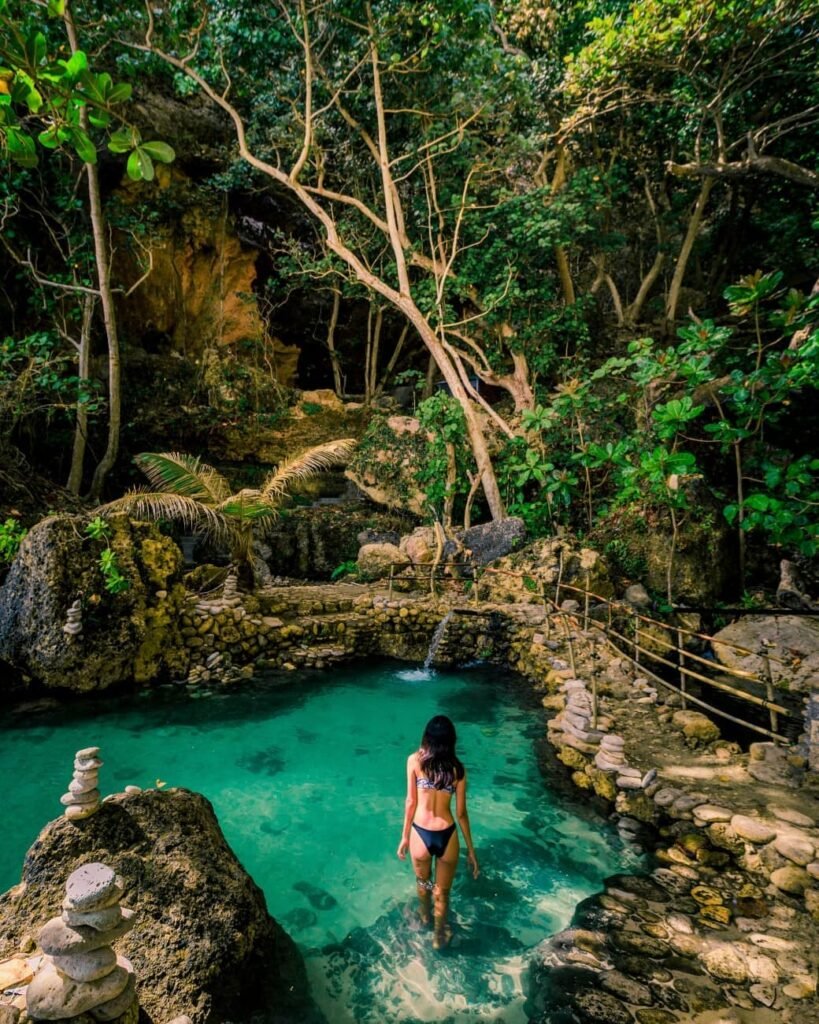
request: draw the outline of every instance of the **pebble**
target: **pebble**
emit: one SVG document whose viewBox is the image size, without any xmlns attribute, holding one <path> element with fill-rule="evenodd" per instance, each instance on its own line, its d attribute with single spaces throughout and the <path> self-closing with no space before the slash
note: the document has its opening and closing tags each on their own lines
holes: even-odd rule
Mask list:
<svg viewBox="0 0 819 1024">
<path fill-rule="evenodd" d="M 104 762 L 98 758 L 83 759 L 75 757 L 74 764 L 74 770 L 77 772 L 86 772 L 97 771 L 103 766 Z"/>
<path fill-rule="evenodd" d="M 684 795 L 681 791 L 673 788 L 662 788 L 654 796 L 654 801 L 658 806 L 663 807 L 669 806 L 680 797 Z"/>
<path fill-rule="evenodd" d="M 731 829 L 742 839 L 759 844 L 764 844 L 772 841 L 777 835 L 776 829 L 758 819 L 739 814 L 735 814 L 730 820 Z"/>
<path fill-rule="evenodd" d="M 76 794 L 83 794 L 94 790 L 97 786 L 99 775 L 95 772 L 93 773 L 78 773 L 78 777 L 73 778 L 68 787 L 69 793 Z"/>
<path fill-rule="evenodd" d="M 739 984 L 744 983 L 748 977 L 748 972 L 744 960 L 733 944 L 717 944 L 705 951 L 700 958 L 707 972 L 719 980 Z"/>
<path fill-rule="evenodd" d="M 617 775 L 616 784 L 619 788 L 626 790 L 638 790 L 642 788 L 641 781 L 639 777 L 636 778 L 631 776 Z"/>
<path fill-rule="evenodd" d="M 60 802 L 64 805 L 69 807 L 76 806 L 82 806 L 99 803 L 101 796 L 99 789 L 93 789 L 80 793 L 69 793 L 65 794 L 60 798 Z"/>
<path fill-rule="evenodd" d="M 66 807 L 65 817 L 71 820 L 80 820 L 92 816 L 99 808 L 99 804 L 88 804 L 80 805 L 73 803 Z"/>
<path fill-rule="evenodd" d="M 90 1012 L 93 1019 L 99 1022 L 109 1022 L 121 1017 L 130 1006 L 135 1002 L 136 996 L 134 977 L 132 969 L 128 976 L 125 987 L 118 995 L 107 1001 L 95 1006 Z M 119 961 L 125 958 L 118 958 Z"/>
<path fill-rule="evenodd" d="M 100 754 L 100 746 L 91 746 L 77 751 L 75 754 L 75 758 L 79 760 L 85 760 L 95 758 Z"/>
</svg>

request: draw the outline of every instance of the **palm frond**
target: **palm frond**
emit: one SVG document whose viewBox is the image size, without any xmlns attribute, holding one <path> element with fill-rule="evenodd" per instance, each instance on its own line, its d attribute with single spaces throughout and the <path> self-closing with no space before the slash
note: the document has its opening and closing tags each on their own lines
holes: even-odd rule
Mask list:
<svg viewBox="0 0 819 1024">
<path fill-rule="evenodd" d="M 155 492 L 137 488 L 127 492 L 123 497 L 94 509 L 97 514 L 104 515 L 117 512 L 124 512 L 138 519 L 153 521 L 164 519 L 176 522 L 191 531 L 205 534 L 218 543 L 230 542 L 233 532 L 230 524 L 222 513 L 188 496 L 169 492 Z"/>
<path fill-rule="evenodd" d="M 229 518 L 243 520 L 256 520 L 266 518 L 275 518 L 278 514 L 277 509 L 263 497 L 260 491 L 252 489 L 243 489 L 242 491 L 230 496 L 216 507 L 216 511 Z"/>
<path fill-rule="evenodd" d="M 279 465 L 275 471 L 271 473 L 261 486 L 261 495 L 270 504 L 275 505 L 279 503 L 291 484 L 297 480 L 305 479 L 323 471 L 348 461 L 357 443 L 355 439 L 348 438 L 335 440 L 309 449 Z"/>
<path fill-rule="evenodd" d="M 137 455 L 135 461 L 139 467 L 146 475 L 153 486 L 159 490 L 194 499 L 208 505 L 215 505 L 230 496 L 230 486 L 219 472 L 196 457 L 176 452 L 155 453 L 145 452 Z"/>
</svg>

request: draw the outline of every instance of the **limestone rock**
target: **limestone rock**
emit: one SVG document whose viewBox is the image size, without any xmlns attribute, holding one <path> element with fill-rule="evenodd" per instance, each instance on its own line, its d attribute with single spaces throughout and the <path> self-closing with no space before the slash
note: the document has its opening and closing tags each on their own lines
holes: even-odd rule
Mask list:
<svg viewBox="0 0 819 1024">
<path fill-rule="evenodd" d="M 115 969 L 117 962 L 117 956 L 110 947 L 106 946 L 77 955 L 55 956 L 51 959 L 57 969 L 77 981 L 91 982 L 103 977 Z"/>
<path fill-rule="evenodd" d="M 772 841 L 776 836 L 776 829 L 766 823 L 752 817 L 736 814 L 730 820 L 731 829 L 741 838 L 753 843 L 764 844 Z"/>
<path fill-rule="evenodd" d="M 718 979 L 736 984 L 742 984 L 748 979 L 748 972 L 746 963 L 734 945 L 725 943 L 714 946 L 703 952 L 701 958 L 704 965 L 709 974 Z"/>
<path fill-rule="evenodd" d="M 357 562 L 359 573 L 367 579 L 379 579 L 390 575 L 390 566 L 395 565 L 397 573 L 403 567 L 410 564 L 408 556 L 401 552 L 399 548 L 391 544 L 368 544 L 359 550 Z"/>
<path fill-rule="evenodd" d="M 775 849 L 785 858 L 800 866 L 806 866 L 815 859 L 815 846 L 810 840 L 785 834 L 777 837 L 774 842 Z"/>
<path fill-rule="evenodd" d="M 39 971 L 26 990 L 27 1011 L 36 1020 L 58 1020 L 79 1015 L 108 1000 L 115 998 L 125 989 L 129 979 L 130 962 L 120 957 L 114 970 L 100 979 L 93 982 L 76 981 L 60 973 L 53 964 L 48 963 Z"/>
<path fill-rule="evenodd" d="M 733 644 L 755 653 L 761 649 L 765 640 L 775 644 L 770 650 L 770 666 L 774 683 L 785 686 L 792 692 L 808 692 L 819 671 L 819 619 L 806 616 L 772 616 L 750 615 L 744 616 L 715 634 L 713 648 L 718 659 L 729 667 L 752 673 L 758 678 L 765 679 L 765 667 L 761 654 L 745 654 L 734 649 Z M 782 651 L 799 658 L 797 665 L 783 664 Z M 741 680 L 735 680 L 734 685 L 741 685 Z"/>
<path fill-rule="evenodd" d="M 802 894 L 812 883 L 811 877 L 803 868 L 792 865 L 775 869 L 771 874 L 771 881 L 776 887 L 785 892 L 796 895 Z"/>
<path fill-rule="evenodd" d="M 87 519 L 59 514 L 37 523 L 24 539 L 0 593 L 0 661 L 6 662 L 41 688 L 79 691 L 102 690 L 117 684 L 152 678 L 163 667 L 175 666 L 181 647 L 177 614 L 181 591 L 182 556 L 174 541 L 162 535 L 155 524 L 133 522 L 123 515 L 109 515 L 110 543 L 130 588 L 114 597 L 107 594 L 100 571 L 98 547 L 82 536 Z M 82 633 L 67 641 L 63 628 L 66 608 L 79 592 L 100 597 L 93 616 L 86 615 Z"/>
<path fill-rule="evenodd" d="M 465 557 L 472 565 L 481 566 L 488 564 L 517 550 L 524 544 L 527 533 L 525 523 L 520 518 L 511 517 L 500 520 L 493 521 L 475 526 L 458 536 L 465 550 Z"/>
<path fill-rule="evenodd" d="M 719 727 L 702 713 L 690 710 L 680 711 L 674 713 L 672 720 L 674 725 L 681 730 L 691 745 L 706 744 L 719 739 L 720 735 Z"/>
<path fill-rule="evenodd" d="M 0 948 L 16 948 L 35 922 L 46 921 L 63 899 L 65 878 L 80 865 L 103 860 L 128 882 L 128 903 L 138 916 L 139 926 L 119 939 L 117 949 L 134 964 L 142 1006 L 151 1019 L 161 1023 L 184 1013 L 196 1020 L 249 1020 L 256 1011 L 271 1005 L 295 1019 L 308 1018 L 304 965 L 293 942 L 268 914 L 262 892 L 248 876 L 228 846 L 207 799 L 186 790 L 170 789 L 115 796 L 79 829 L 62 816 L 47 825 L 26 857 L 21 886 L 0 895 Z"/>
</svg>

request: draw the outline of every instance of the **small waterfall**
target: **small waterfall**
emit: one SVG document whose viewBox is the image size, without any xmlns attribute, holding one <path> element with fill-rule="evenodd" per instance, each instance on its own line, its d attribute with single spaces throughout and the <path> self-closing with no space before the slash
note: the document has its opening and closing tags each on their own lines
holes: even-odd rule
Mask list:
<svg viewBox="0 0 819 1024">
<path fill-rule="evenodd" d="M 424 662 L 424 669 L 428 670 L 432 668 L 434 659 L 436 655 L 444 636 L 447 626 L 453 615 L 453 611 L 449 611 L 439 623 L 434 632 L 432 637 L 427 655 Z"/>
</svg>

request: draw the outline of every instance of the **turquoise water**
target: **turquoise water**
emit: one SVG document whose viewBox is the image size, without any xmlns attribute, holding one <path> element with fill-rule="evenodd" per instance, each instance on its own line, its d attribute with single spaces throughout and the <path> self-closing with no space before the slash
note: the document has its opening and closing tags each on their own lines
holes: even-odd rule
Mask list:
<svg viewBox="0 0 819 1024">
<path fill-rule="evenodd" d="M 266 895 L 270 910 L 303 949 L 315 998 L 331 1024 L 382 1022 L 467 1022 L 479 1016 L 506 1024 L 523 1022 L 527 950 L 569 922 L 576 903 L 598 889 L 602 877 L 635 863 L 634 856 L 602 821 L 549 790 L 537 755 L 545 730 L 543 711 L 520 678 L 484 668 L 438 673 L 380 663 L 272 678 L 263 683 L 194 699 L 177 689 L 73 704 L 60 710 L 6 714 L 1 720 L 0 777 L 16 782 L 4 790 L 4 819 L 16 823 L 0 847 L 0 892 L 18 882 L 24 853 L 46 821 L 59 815 L 75 749 L 94 744 L 103 747 L 102 792 L 121 791 L 126 784 L 185 786 L 205 794 L 213 803 L 229 843 Z M 452 893 L 453 942 L 447 951 L 436 953 L 416 920 L 411 864 L 395 858 L 403 816 L 406 756 L 417 746 L 424 723 L 435 713 L 447 713 L 458 726 L 460 754 L 469 771 L 469 812 L 483 875 L 475 881 L 461 868 Z"/>
</svg>

